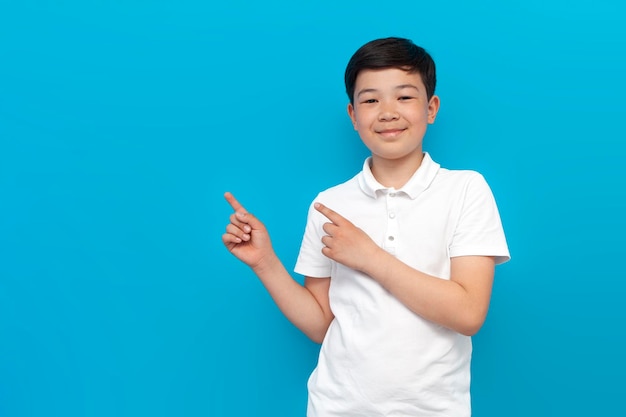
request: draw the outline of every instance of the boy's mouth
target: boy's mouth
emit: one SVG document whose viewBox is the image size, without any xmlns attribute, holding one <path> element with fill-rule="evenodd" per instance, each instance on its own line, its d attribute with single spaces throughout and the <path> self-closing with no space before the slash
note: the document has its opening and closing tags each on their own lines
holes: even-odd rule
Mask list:
<svg viewBox="0 0 626 417">
<path fill-rule="evenodd" d="M 395 129 L 385 129 L 377 131 L 378 134 L 384 137 L 391 138 L 395 137 L 401 134 L 406 129 L 402 129 L 399 128 Z"/>
</svg>

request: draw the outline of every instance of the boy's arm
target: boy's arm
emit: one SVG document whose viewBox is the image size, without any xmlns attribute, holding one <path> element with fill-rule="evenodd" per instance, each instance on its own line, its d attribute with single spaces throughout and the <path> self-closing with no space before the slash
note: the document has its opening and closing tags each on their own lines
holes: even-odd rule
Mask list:
<svg viewBox="0 0 626 417">
<path fill-rule="evenodd" d="M 484 322 L 490 301 L 495 265 L 494 258 L 483 256 L 468 256 L 451 258 L 451 276 L 449 280 L 429 275 L 410 267 L 378 246 L 367 234 L 337 213 L 321 204 L 317 203 L 314 207 L 331 221 L 323 226 L 327 235 L 322 238 L 324 255 L 351 268 L 364 272 L 378 282 L 408 308 L 423 318 L 468 336 L 476 333 Z"/>
<path fill-rule="evenodd" d="M 227 249 L 236 257 L 249 266 L 259 278 L 279 308 L 289 320 L 315 342 L 321 343 L 331 322 L 334 317 L 329 307 L 328 292 L 331 278 L 306 278 L 304 287 L 295 281 L 290 275 L 276 255 L 272 247 L 269 235 L 263 223 L 247 212 L 231 193 L 226 193 L 225 197 L 235 212 L 231 216 L 222 240 Z"/>
</svg>

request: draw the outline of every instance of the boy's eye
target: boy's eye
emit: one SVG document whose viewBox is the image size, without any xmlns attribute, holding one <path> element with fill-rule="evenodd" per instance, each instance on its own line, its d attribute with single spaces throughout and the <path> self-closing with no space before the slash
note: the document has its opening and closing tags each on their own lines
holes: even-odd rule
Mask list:
<svg viewBox="0 0 626 417">
<path fill-rule="evenodd" d="M 367 103 L 368 104 L 377 102 L 377 100 L 372 98 L 373 99 L 367 99 L 363 101 L 363 103 Z"/>
<path fill-rule="evenodd" d="M 409 96 L 403 96 L 398 99 L 400 100 L 410 100 L 414 98 L 410 96 Z"/>
</svg>

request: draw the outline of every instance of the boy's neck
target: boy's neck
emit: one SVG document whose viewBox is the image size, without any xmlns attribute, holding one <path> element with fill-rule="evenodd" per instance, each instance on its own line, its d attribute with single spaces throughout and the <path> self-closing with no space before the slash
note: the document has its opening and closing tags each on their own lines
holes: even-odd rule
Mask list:
<svg viewBox="0 0 626 417">
<path fill-rule="evenodd" d="M 421 165 L 424 155 L 422 151 L 418 153 L 406 158 L 394 160 L 382 159 L 372 155 L 371 167 L 371 171 L 375 179 L 383 186 L 398 189 L 402 188 L 411 178 Z"/>
</svg>

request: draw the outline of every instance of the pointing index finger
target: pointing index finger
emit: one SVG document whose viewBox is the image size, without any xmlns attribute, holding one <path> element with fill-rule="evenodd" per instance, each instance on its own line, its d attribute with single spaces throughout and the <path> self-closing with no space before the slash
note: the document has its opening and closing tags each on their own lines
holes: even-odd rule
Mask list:
<svg viewBox="0 0 626 417">
<path fill-rule="evenodd" d="M 225 192 L 224 196 L 227 201 L 236 212 L 240 212 L 247 213 L 247 211 L 230 192 Z"/>
<path fill-rule="evenodd" d="M 314 205 L 315 209 L 319 211 L 321 213 L 333 223 L 338 225 L 346 219 L 336 212 L 322 204 L 318 202 L 317 201 Z"/>
</svg>

